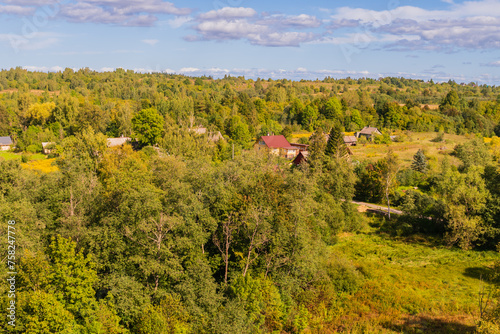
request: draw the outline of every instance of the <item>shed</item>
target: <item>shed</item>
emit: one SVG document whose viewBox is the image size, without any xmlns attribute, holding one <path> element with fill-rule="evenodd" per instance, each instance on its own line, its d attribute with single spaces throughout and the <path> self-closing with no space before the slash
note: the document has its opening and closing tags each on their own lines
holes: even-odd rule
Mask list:
<svg viewBox="0 0 500 334">
<path fill-rule="evenodd" d="M 0 150 L 5 151 L 10 150 L 13 145 L 13 144 L 12 140 L 10 136 L 3 136 L 5 137 L 0 137 Z"/>
</svg>

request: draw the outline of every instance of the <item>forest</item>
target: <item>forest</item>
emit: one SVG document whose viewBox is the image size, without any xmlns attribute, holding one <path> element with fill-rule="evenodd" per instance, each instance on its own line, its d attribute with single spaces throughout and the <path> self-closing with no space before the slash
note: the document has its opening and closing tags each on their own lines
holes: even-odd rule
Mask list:
<svg viewBox="0 0 500 334">
<path fill-rule="evenodd" d="M 418 332 L 413 325 L 398 323 L 403 316 L 466 317 L 467 327 L 436 327 L 435 332 L 468 332 L 495 333 L 500 330 L 500 255 L 500 87 L 467 83 L 422 81 L 403 78 L 290 80 L 196 77 L 162 73 L 137 73 L 119 68 L 113 72 L 66 69 L 58 73 L 32 72 L 18 68 L 0 71 L 0 136 L 10 136 L 16 146 L 0 154 L 0 253 L 4 263 L 8 263 L 10 245 L 15 247 L 15 327 L 7 324 L 11 298 L 7 293 L 10 268 L 2 266 L 1 333 L 255 333 Z M 381 267 L 422 254 L 439 254 L 439 260 L 422 260 L 422 267 L 475 262 L 463 270 L 486 287 L 484 291 L 467 295 L 462 301 L 427 301 L 415 291 L 404 291 L 394 301 L 375 284 Z M 271 134 L 285 136 L 289 141 L 309 145 L 309 160 L 295 167 L 289 160 L 252 149 L 259 137 Z M 366 126 L 378 127 L 383 134 L 347 150 L 342 134 L 357 132 Z M 383 216 L 360 210 L 353 200 L 395 207 L 403 213 Z M 131 137 L 131 143 L 108 148 L 107 138 Z M 220 132 L 224 139 L 216 140 L 192 130 L 203 126 L 210 133 Z M 50 143 L 50 153 L 43 154 L 42 143 Z M 7 237 L 15 225 L 15 242 Z"/>
</svg>

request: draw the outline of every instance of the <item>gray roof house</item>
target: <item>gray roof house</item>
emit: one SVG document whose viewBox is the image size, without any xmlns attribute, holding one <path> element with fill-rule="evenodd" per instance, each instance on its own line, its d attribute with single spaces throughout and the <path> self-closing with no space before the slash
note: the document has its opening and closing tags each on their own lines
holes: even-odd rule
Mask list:
<svg viewBox="0 0 500 334">
<path fill-rule="evenodd" d="M 343 139 L 345 144 L 349 146 L 356 146 L 357 142 L 357 140 L 356 136 L 344 136 L 344 138 Z"/>
<path fill-rule="evenodd" d="M 13 144 L 12 140 L 10 136 L 3 136 L 5 137 L 0 137 L 0 150 L 6 151 L 7 150 L 12 149 L 10 148 L 14 145 Z"/>
<path fill-rule="evenodd" d="M 117 138 L 107 138 L 107 146 L 110 147 L 120 146 L 126 143 L 127 142 L 131 141 L 131 138 L 129 137 L 122 137 L 124 136 Z"/>
<path fill-rule="evenodd" d="M 368 126 L 366 127 L 365 127 L 361 130 L 360 131 L 355 133 L 356 138 L 360 138 L 362 136 L 366 137 L 367 139 L 371 139 L 372 137 L 373 136 L 382 134 L 377 128 Z"/>
</svg>

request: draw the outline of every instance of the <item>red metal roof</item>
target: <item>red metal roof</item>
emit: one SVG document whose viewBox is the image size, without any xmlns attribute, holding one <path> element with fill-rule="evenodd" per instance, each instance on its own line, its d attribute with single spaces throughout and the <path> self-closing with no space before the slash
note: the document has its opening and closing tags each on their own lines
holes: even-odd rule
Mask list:
<svg viewBox="0 0 500 334">
<path fill-rule="evenodd" d="M 288 141 L 283 135 L 276 135 L 274 136 L 263 136 L 262 135 L 261 140 L 265 142 L 266 146 L 270 148 L 290 148 L 292 146 Z"/>
</svg>

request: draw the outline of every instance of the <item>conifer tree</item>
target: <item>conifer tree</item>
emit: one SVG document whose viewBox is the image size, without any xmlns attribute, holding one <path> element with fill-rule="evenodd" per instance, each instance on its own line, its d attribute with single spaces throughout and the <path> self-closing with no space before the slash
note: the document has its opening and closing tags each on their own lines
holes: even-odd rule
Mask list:
<svg viewBox="0 0 500 334">
<path fill-rule="evenodd" d="M 340 158 L 346 157 L 349 153 L 346 144 L 344 143 L 343 134 L 340 130 L 340 128 L 333 126 L 330 132 L 328 141 L 325 150 L 325 154 L 328 156 L 332 156 Z"/>
<path fill-rule="evenodd" d="M 426 173 L 428 168 L 428 163 L 426 158 L 422 150 L 420 148 L 415 155 L 414 154 L 413 161 L 411 167 L 414 170 L 422 173 Z"/>
</svg>

